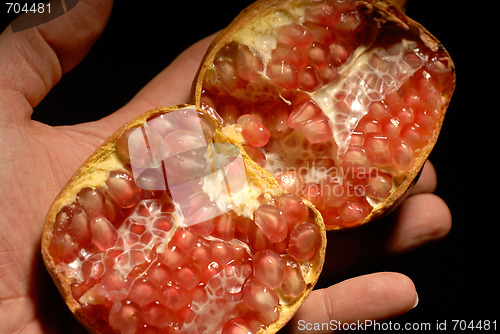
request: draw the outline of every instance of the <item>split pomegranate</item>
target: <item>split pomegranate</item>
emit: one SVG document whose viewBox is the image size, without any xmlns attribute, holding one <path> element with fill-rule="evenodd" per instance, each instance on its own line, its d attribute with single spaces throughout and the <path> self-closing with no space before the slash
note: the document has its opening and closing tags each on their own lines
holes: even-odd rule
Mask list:
<svg viewBox="0 0 500 334">
<path fill-rule="evenodd" d="M 81 167 L 53 205 L 49 214 L 43 241 L 43 254 L 48 267 L 71 309 L 82 323 L 95 333 L 255 333 L 262 330 L 276 331 L 290 318 L 317 281 L 323 262 L 326 241 L 324 225 L 318 211 L 307 201 L 295 195 L 283 192 L 272 177 L 250 160 L 240 148 L 223 135 L 211 117 L 192 106 L 155 110 L 136 119 L 120 130 Z M 249 114 L 246 120 L 252 128 L 263 126 Z"/>
<path fill-rule="evenodd" d="M 214 41 L 206 55 L 197 79 L 193 106 L 183 105 L 150 111 L 125 124 L 84 163 L 55 200 L 47 216 L 42 243 L 43 260 L 72 312 L 93 333 L 275 333 L 290 319 L 312 289 L 323 267 L 327 230 L 359 226 L 388 211 L 406 193 L 436 142 L 455 83 L 453 64 L 446 51 L 430 33 L 384 0 L 261 0 L 244 11 Z"/>
<path fill-rule="evenodd" d="M 222 122 L 224 133 L 239 133 L 239 141 L 255 161 L 276 177 L 283 189 L 310 200 L 321 213 L 328 229 L 348 228 L 368 222 L 394 205 L 407 190 L 428 156 L 437 138 L 454 86 L 454 68 L 451 60 L 442 46 L 429 32 L 385 1 L 327 0 L 291 1 L 259 1 L 247 12 L 241 14 L 213 43 L 200 70 L 196 93 L 197 104 Z"/>
</svg>

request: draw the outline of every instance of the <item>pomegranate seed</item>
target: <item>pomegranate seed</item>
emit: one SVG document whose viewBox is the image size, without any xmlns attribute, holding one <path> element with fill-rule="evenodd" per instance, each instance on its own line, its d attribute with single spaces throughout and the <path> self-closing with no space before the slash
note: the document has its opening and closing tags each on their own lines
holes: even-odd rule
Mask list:
<svg viewBox="0 0 500 334">
<path fill-rule="evenodd" d="M 77 194 L 77 204 L 86 212 L 89 217 L 93 217 L 100 214 L 104 213 L 104 198 L 103 194 L 100 190 L 88 188 L 84 188 Z"/>
<path fill-rule="evenodd" d="M 112 328 L 121 332 L 122 333 L 134 333 L 139 328 L 140 322 L 140 311 L 138 306 L 134 303 L 130 301 L 125 301 L 123 302 L 115 302 L 111 308 L 109 318 L 109 322 Z"/>
<path fill-rule="evenodd" d="M 327 46 L 331 45 L 335 40 L 337 38 L 337 34 L 336 30 L 332 27 L 319 24 L 312 22 L 306 22 L 302 25 L 314 35 L 314 41 Z"/>
<path fill-rule="evenodd" d="M 346 202 L 348 198 L 352 192 L 350 188 L 344 183 L 343 185 L 335 182 L 329 182 L 323 186 L 323 191 L 322 191 L 324 203 L 325 207 L 330 208 L 334 207 L 337 208 L 345 202 Z"/>
<path fill-rule="evenodd" d="M 267 67 L 266 73 L 269 78 L 274 82 L 286 89 L 291 90 L 298 88 L 298 74 L 297 70 L 294 66 L 287 62 L 283 60 L 272 60 Z"/>
<path fill-rule="evenodd" d="M 213 261 L 214 262 L 211 262 L 205 267 L 201 269 L 201 281 L 205 283 L 207 283 L 211 278 L 219 273 L 222 269 L 222 268 L 217 262 Z"/>
<path fill-rule="evenodd" d="M 236 59 L 237 73 L 243 80 L 249 81 L 253 81 L 260 76 L 260 72 L 262 72 L 264 67 L 261 59 L 257 56 L 246 46 L 241 46 L 238 54 Z"/>
<path fill-rule="evenodd" d="M 158 260 L 169 267 L 173 269 L 184 264 L 187 259 L 187 255 L 179 248 L 175 246 L 170 246 L 169 244 L 169 246 L 165 248 L 164 252 L 158 254 Z"/>
<path fill-rule="evenodd" d="M 259 228 L 271 242 L 275 243 L 283 241 L 287 235 L 287 225 L 286 220 L 284 216 L 284 212 L 279 208 L 275 206 L 271 205 L 260 205 L 255 212 L 255 223 Z"/>
<path fill-rule="evenodd" d="M 178 229 L 172 237 L 169 245 L 177 247 L 181 250 L 187 254 L 190 253 L 197 243 L 199 237 L 193 232 L 188 229 Z"/>
<path fill-rule="evenodd" d="M 408 124 L 402 127 L 401 132 L 401 138 L 405 139 L 411 146 L 412 148 L 416 149 L 420 148 L 425 144 L 424 135 L 422 131 L 421 130 L 419 125 L 415 123 L 414 123 L 410 125 Z"/>
<path fill-rule="evenodd" d="M 301 196 L 305 198 L 311 202 L 314 206 L 318 208 L 322 208 L 324 204 L 322 194 L 322 187 L 320 184 L 316 183 L 306 183 L 303 188 L 301 194 Z"/>
<path fill-rule="evenodd" d="M 351 145 L 343 157 L 343 163 L 342 167 L 346 174 L 361 174 L 359 173 L 365 174 L 369 172 L 371 165 L 371 163 L 366 154 L 366 149 L 360 146 Z"/>
<path fill-rule="evenodd" d="M 345 224 L 349 225 L 353 225 L 360 222 L 368 216 L 372 209 L 370 205 L 366 201 L 364 198 L 359 198 L 356 200 L 350 200 L 345 203 L 339 207 L 339 213 L 341 218 Z"/>
<path fill-rule="evenodd" d="M 312 67 L 309 66 L 304 69 L 300 71 L 299 70 L 298 78 L 299 82 L 299 86 L 298 88 L 305 91 L 313 91 L 317 89 L 321 86 L 321 83 L 317 75 L 316 70 Z"/>
<path fill-rule="evenodd" d="M 300 174 L 295 171 L 289 171 L 276 175 L 276 178 L 280 187 L 285 191 L 291 193 L 298 193 L 302 188 L 304 181 L 304 180 Z M 285 209 L 285 213 L 286 215 L 286 211 Z"/>
<path fill-rule="evenodd" d="M 357 10 L 354 10 L 350 11 L 346 11 L 341 14 L 341 16 L 340 21 L 336 24 L 335 28 L 338 30 L 339 34 L 345 33 L 348 32 L 352 32 L 359 31 L 362 25 L 362 20 Z"/>
<path fill-rule="evenodd" d="M 132 177 L 126 173 L 114 171 L 112 171 L 106 181 L 106 194 L 118 204 L 122 208 L 130 208 L 136 205 L 141 198 L 141 189 L 137 187 Z"/>
<path fill-rule="evenodd" d="M 104 273 L 104 266 L 102 254 L 94 254 L 87 259 L 83 262 L 81 267 L 83 282 L 88 285 L 95 284 L 97 280 L 101 278 Z"/>
<path fill-rule="evenodd" d="M 329 65 L 318 70 L 317 73 L 319 78 L 323 84 L 327 84 L 334 81 L 339 78 L 339 76 L 336 68 L 330 65 Z"/>
<path fill-rule="evenodd" d="M 191 302 L 191 295 L 188 290 L 183 287 L 176 285 L 167 285 L 162 289 L 162 293 L 165 299 L 165 305 L 171 310 L 175 312 L 180 310 L 186 306 Z"/>
<path fill-rule="evenodd" d="M 253 258 L 253 275 L 257 278 L 268 287 L 273 289 L 278 287 L 282 285 L 284 277 L 284 265 L 279 255 L 271 250 L 267 250 L 263 251 L 260 251 L 255 254 Z"/>
<path fill-rule="evenodd" d="M 181 285 L 188 290 L 192 290 L 200 283 L 201 277 L 200 271 L 194 266 L 186 266 L 184 267 L 179 267 L 173 271 L 176 283 Z"/>
<path fill-rule="evenodd" d="M 137 304 L 143 306 L 148 304 L 154 301 L 157 297 L 157 289 L 155 285 L 147 278 L 142 278 L 140 279 L 136 279 L 132 285 L 129 294 L 129 298 Z"/>
<path fill-rule="evenodd" d="M 224 326 L 222 330 L 222 334 L 251 334 L 255 333 L 250 326 L 247 321 L 241 318 L 234 318 L 227 322 Z"/>
<path fill-rule="evenodd" d="M 269 326 L 270 325 L 279 319 L 280 313 L 279 307 L 275 307 L 274 309 L 268 312 L 264 313 L 258 313 L 257 316 L 258 320 L 265 326 Z"/>
<path fill-rule="evenodd" d="M 283 259 L 285 263 L 284 272 L 284 279 L 283 284 L 281 288 L 282 293 L 289 298 L 294 299 L 300 296 L 303 292 L 306 286 L 302 271 L 299 265 L 292 257 L 288 256 Z"/>
<path fill-rule="evenodd" d="M 246 304 L 249 308 L 253 310 L 261 313 L 265 313 L 273 310 L 277 306 L 279 302 L 279 298 L 275 291 L 269 288 L 257 279 L 253 278 L 248 281 L 245 285 L 243 291 L 243 299 Z"/>
<path fill-rule="evenodd" d="M 216 74 L 221 86 L 226 89 L 227 92 L 231 93 L 235 91 L 244 87 L 245 83 L 238 75 L 237 68 L 234 60 L 224 59 L 215 59 L 214 64 Z"/>
<path fill-rule="evenodd" d="M 380 122 L 381 130 L 384 135 L 388 137 L 388 139 L 394 139 L 398 137 L 401 129 L 400 121 L 396 118 L 394 117 L 388 116 L 383 118 Z"/>
<path fill-rule="evenodd" d="M 139 170 L 152 167 L 156 165 L 165 157 L 164 142 L 162 137 L 147 126 L 148 127 L 142 126 L 132 129 L 134 130 L 128 135 L 128 154 L 130 158 L 130 162 L 134 170 L 137 167 Z"/>
<path fill-rule="evenodd" d="M 258 226 L 254 225 L 250 232 L 248 237 L 250 246 L 252 251 L 255 252 L 262 250 L 268 249 L 270 244 L 270 242 L 267 236 Z"/>
<path fill-rule="evenodd" d="M 166 327 L 170 324 L 173 319 L 173 316 L 171 311 L 162 305 L 158 303 L 152 303 L 144 307 L 142 311 L 142 317 L 147 325 L 153 326 L 161 329 Z"/>
<path fill-rule="evenodd" d="M 212 245 L 211 246 L 215 262 L 216 261 L 222 265 L 226 265 L 232 261 L 234 257 L 234 255 L 232 247 L 228 244 L 224 242 L 214 242 L 210 244 Z"/>
<path fill-rule="evenodd" d="M 329 49 L 325 46 L 318 43 L 314 43 L 309 47 L 308 47 L 306 51 L 309 63 L 313 68 L 320 69 L 325 67 L 329 65 L 330 61 L 329 56 Z"/>
<path fill-rule="evenodd" d="M 77 258 L 78 248 L 78 243 L 71 238 L 67 233 L 63 235 L 54 235 L 51 242 L 50 246 L 49 251 L 54 258 L 62 262 L 69 263 L 73 261 Z"/>
<path fill-rule="evenodd" d="M 368 133 L 375 132 L 379 132 L 380 130 L 380 126 L 378 120 L 369 115 L 365 115 L 359 122 L 357 128 L 356 126 L 356 131 L 358 131 L 366 134 Z"/>
<path fill-rule="evenodd" d="M 230 124 L 234 124 L 236 123 L 238 118 L 241 116 L 241 112 L 235 104 L 229 103 L 227 104 L 223 104 L 219 109 L 220 114 L 223 120 L 223 125 Z"/>
<path fill-rule="evenodd" d="M 315 102 L 309 99 L 298 104 L 294 107 L 288 119 L 288 126 L 294 129 L 297 129 L 305 126 L 309 122 L 323 118 L 323 112 Z"/>
<path fill-rule="evenodd" d="M 332 26 L 338 23 L 340 19 L 340 12 L 336 6 L 332 3 L 327 1 L 323 1 L 319 2 L 314 2 L 307 7 L 305 11 L 305 18 L 310 21 L 317 23 L 322 24 L 329 26 Z"/>
<path fill-rule="evenodd" d="M 54 233 L 65 233 L 68 229 L 69 228 L 71 223 L 70 223 L 73 213 L 73 209 L 67 206 L 65 206 L 57 213 L 56 218 L 53 229 L 54 229 Z"/>
<path fill-rule="evenodd" d="M 104 251 L 114 246 L 118 237 L 118 233 L 114 227 L 106 218 L 102 217 L 95 217 L 90 222 L 90 226 L 92 234 L 92 240 L 93 244 L 99 248 L 100 250 Z"/>
<path fill-rule="evenodd" d="M 246 114 L 239 117 L 237 121 L 238 125 L 240 125 L 242 129 L 242 134 L 246 141 L 251 145 L 255 147 L 261 147 L 267 144 L 270 138 L 271 134 L 268 128 L 264 125 L 254 116 L 249 114 Z"/>
<path fill-rule="evenodd" d="M 267 123 L 273 139 L 282 139 L 286 137 L 292 130 L 288 126 L 287 122 L 290 111 L 289 112 L 288 106 L 281 103 L 274 105 L 270 108 L 269 112 L 266 117 Z"/>
<path fill-rule="evenodd" d="M 412 124 L 414 119 L 414 114 L 412 108 L 404 104 L 400 104 L 393 106 L 391 109 L 391 114 L 399 120 L 401 124 Z"/>
<path fill-rule="evenodd" d="M 329 46 L 330 52 L 330 57 L 332 65 L 336 66 L 337 67 L 343 65 L 349 58 L 354 50 L 350 47 L 346 45 L 341 44 L 337 42 L 334 43 Z"/>
<path fill-rule="evenodd" d="M 277 61 L 282 60 L 291 65 L 298 70 L 305 68 L 308 64 L 308 60 L 304 49 L 298 47 L 294 47 L 284 44 L 277 44 L 276 48 L 272 51 L 271 55 L 271 59 Z"/>
<path fill-rule="evenodd" d="M 171 273 L 169 268 L 163 264 L 159 262 L 156 262 L 148 269 L 147 274 L 151 282 L 155 284 L 156 286 L 161 287 L 168 282 L 171 278 Z"/>
<path fill-rule="evenodd" d="M 390 175 L 380 172 L 375 173 L 375 174 L 370 176 L 367 182 L 365 189 L 366 194 L 371 197 L 375 199 L 381 200 L 385 199 L 390 196 L 392 188 L 392 178 Z"/>
<path fill-rule="evenodd" d="M 285 194 L 280 195 L 279 202 L 279 207 L 283 210 L 288 225 L 288 229 L 291 231 L 296 224 L 300 222 L 304 221 L 308 218 L 309 214 L 309 210 L 307 206 L 303 202 L 301 198 L 296 195 L 292 194 Z"/>
<path fill-rule="evenodd" d="M 308 122 L 303 128 L 301 131 L 306 137 L 310 143 L 323 143 L 328 141 L 333 138 L 333 134 L 329 122 L 328 118 L 324 115 L 321 119 L 314 121 Z"/>
<path fill-rule="evenodd" d="M 305 48 L 312 44 L 314 40 L 314 35 L 301 25 L 294 23 L 286 25 L 280 26 L 277 30 L 277 39 L 278 43 L 284 44 L 301 48 Z"/>
<path fill-rule="evenodd" d="M 439 116 L 438 112 L 435 110 L 428 110 L 422 109 L 424 110 L 419 110 L 415 117 L 415 123 L 419 125 L 424 133 L 428 133 L 431 134 L 434 130 L 438 116 Z"/>
<path fill-rule="evenodd" d="M 296 225 L 290 234 L 290 239 L 289 244 L 288 253 L 293 256 L 300 261 L 306 261 L 312 259 L 314 255 L 316 249 L 320 241 L 319 236 L 319 231 L 317 227 L 312 223 L 307 221 Z"/>
<path fill-rule="evenodd" d="M 410 170 L 413 166 L 415 161 L 415 156 L 414 158 L 413 150 L 407 141 L 403 139 L 398 139 L 392 146 L 392 160 L 395 167 L 402 171 L 406 171 Z"/>
<path fill-rule="evenodd" d="M 379 166 L 388 166 L 391 162 L 391 153 L 389 149 L 389 143 L 388 138 L 378 133 L 373 132 L 366 135 L 364 139 L 364 144 L 368 158 L 375 164 Z"/>
<path fill-rule="evenodd" d="M 199 269 L 201 269 L 207 266 L 208 266 L 211 261 L 213 253 L 211 248 L 209 244 L 205 241 L 201 239 L 200 238 L 198 242 L 195 246 L 191 253 L 192 263 Z"/>
<path fill-rule="evenodd" d="M 233 239 L 235 234 L 235 222 L 232 218 L 231 213 L 225 213 L 215 218 L 215 226 L 214 230 L 212 234 L 214 237 L 219 238 L 225 241 L 229 241 Z"/>
<path fill-rule="evenodd" d="M 70 222 L 70 226 L 68 230 L 68 234 L 70 235 L 77 241 L 82 245 L 84 245 L 90 242 L 91 236 L 91 232 L 88 218 L 86 214 L 81 207 L 75 206 L 74 211 L 73 209 L 72 216 Z"/>
</svg>

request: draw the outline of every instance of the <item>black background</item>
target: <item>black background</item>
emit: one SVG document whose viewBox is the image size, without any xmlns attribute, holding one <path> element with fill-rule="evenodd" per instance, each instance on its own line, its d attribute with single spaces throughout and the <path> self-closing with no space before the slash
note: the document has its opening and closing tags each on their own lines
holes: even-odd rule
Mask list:
<svg viewBox="0 0 500 334">
<path fill-rule="evenodd" d="M 434 326 L 437 321 L 448 321 L 448 330 L 452 325 L 452 320 L 497 320 L 500 327 L 498 282 L 499 206 L 496 199 L 499 187 L 498 130 L 499 113 L 498 70 L 498 49 L 495 9 L 484 2 L 465 2 L 438 0 L 417 0 L 409 3 L 407 14 L 424 25 L 445 45 L 456 65 L 457 85 L 440 137 L 431 157 L 438 174 L 438 194 L 447 202 L 453 214 L 453 227 L 451 233 L 443 240 L 408 253 L 388 258 L 364 268 L 357 269 L 337 279 L 378 271 L 396 271 L 408 275 L 415 283 L 420 299 L 418 307 L 392 322 L 406 323 L 429 322 Z M 196 41 L 226 26 L 236 14 L 251 2 L 234 0 L 230 1 L 177 2 L 169 1 L 116 1 L 108 26 L 87 57 L 72 71 L 64 77 L 35 110 L 33 118 L 52 125 L 71 124 L 99 119 L 124 105 L 141 88 L 186 48 Z M 2 20 L 2 30 L 9 21 Z"/>
</svg>

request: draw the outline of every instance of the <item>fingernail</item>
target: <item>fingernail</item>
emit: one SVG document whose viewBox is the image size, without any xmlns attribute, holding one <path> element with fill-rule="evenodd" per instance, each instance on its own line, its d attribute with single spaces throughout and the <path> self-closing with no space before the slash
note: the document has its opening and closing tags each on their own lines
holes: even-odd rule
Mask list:
<svg viewBox="0 0 500 334">
<path fill-rule="evenodd" d="M 418 293 L 416 293 L 416 298 L 413 306 L 412 307 L 413 310 L 416 306 L 417 308 L 417 306 L 419 302 L 419 298 Z"/>
</svg>

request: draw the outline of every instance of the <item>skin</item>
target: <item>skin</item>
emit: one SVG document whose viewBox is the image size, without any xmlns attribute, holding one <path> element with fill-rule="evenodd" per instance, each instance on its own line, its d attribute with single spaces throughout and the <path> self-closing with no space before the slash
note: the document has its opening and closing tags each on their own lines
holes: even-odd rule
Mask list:
<svg viewBox="0 0 500 334">
<path fill-rule="evenodd" d="M 5 333 L 83 333 L 84 331 L 70 315 L 45 269 L 40 255 L 40 239 L 45 215 L 52 201 L 81 163 L 124 121 L 158 106 L 166 106 L 189 101 L 191 84 L 202 57 L 213 35 L 190 47 L 148 84 L 126 105 L 112 114 L 98 121 L 70 126 L 52 127 L 30 119 L 33 109 L 60 79 L 62 75 L 76 66 L 85 56 L 104 28 L 111 11 L 112 1 L 88 0 L 79 2 L 78 6 L 63 16 L 37 27 L 15 33 L 8 27 L 0 36 L 0 163 L 0 326 Z M 328 234 L 329 248 L 321 283 L 324 287 L 336 277 L 388 254 L 401 253 L 443 237 L 450 231 L 451 217 L 448 207 L 440 198 L 433 194 L 437 182 L 435 169 L 428 162 L 411 194 L 396 211 L 384 220 L 353 231 Z M 385 319 L 397 316 L 413 308 L 418 300 L 416 289 L 411 279 L 401 274 L 386 272 L 371 274 L 350 279 L 313 292 L 289 324 L 281 332 L 298 333 L 297 321 L 316 322 L 327 322 L 334 319 L 344 322 L 368 319 Z M 353 245 L 363 245 L 348 252 L 344 251 Z"/>
</svg>

